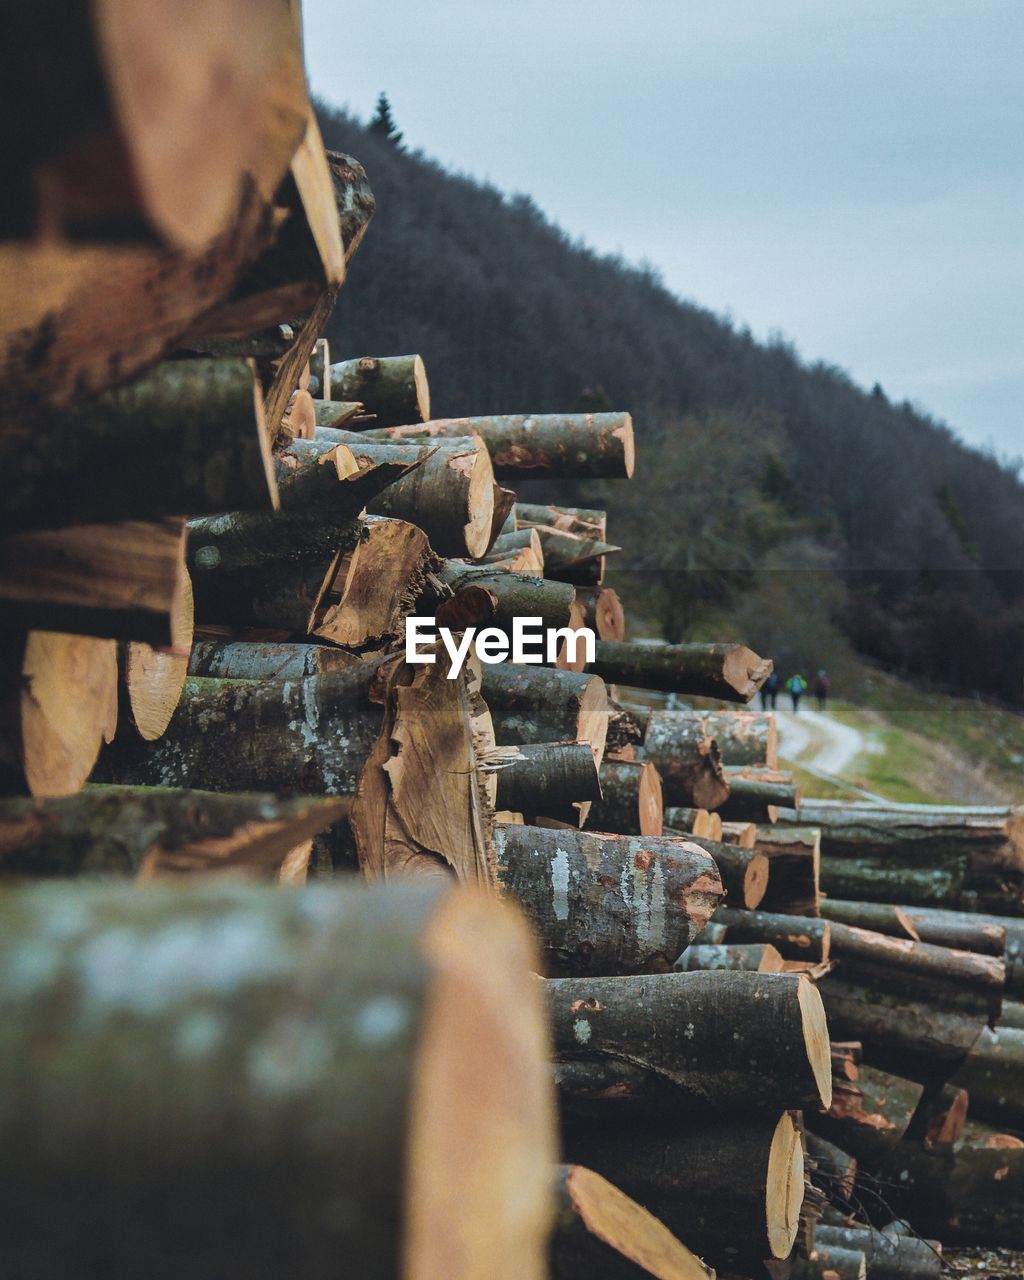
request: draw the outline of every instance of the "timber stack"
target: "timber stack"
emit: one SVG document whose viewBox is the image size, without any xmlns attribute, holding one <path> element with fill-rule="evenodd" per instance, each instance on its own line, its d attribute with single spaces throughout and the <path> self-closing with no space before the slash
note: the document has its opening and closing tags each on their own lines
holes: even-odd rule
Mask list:
<svg viewBox="0 0 1024 1280">
<path fill-rule="evenodd" d="M 746 709 L 772 665 L 741 643 L 656 645 L 627 639 L 623 606 L 603 578 L 616 546 L 604 510 L 518 501 L 520 480 L 629 479 L 635 464 L 630 413 L 438 416 L 422 356 L 331 352 L 323 329 L 375 210 L 371 180 L 355 158 L 325 150 L 306 91 L 297 11 L 283 0 L 209 0 L 182 44 L 172 3 L 95 2 L 53 27 L 17 18 L 19 65 L 3 86 L 15 141 L 0 220 L 3 311 L 0 550 L 4 697 L 0 704 L 0 918 L 0 1137 L 20 1155 L 0 1176 L 8 1210 L 0 1235 L 12 1275 L 322 1275 L 583 1280 L 934 1276 L 936 1252 L 910 1230 L 1007 1241 L 1019 1234 L 1022 1045 L 1024 978 L 1020 827 L 1014 815 L 801 808 L 792 775 L 779 769 L 774 717 Z M 873 1177 L 900 1182 L 899 1222 L 854 1213 Z M 552 635 L 537 653 L 522 649 L 521 619 L 539 619 Z M 58 118 L 45 95 L 56 82 L 70 99 Z"/>
</svg>

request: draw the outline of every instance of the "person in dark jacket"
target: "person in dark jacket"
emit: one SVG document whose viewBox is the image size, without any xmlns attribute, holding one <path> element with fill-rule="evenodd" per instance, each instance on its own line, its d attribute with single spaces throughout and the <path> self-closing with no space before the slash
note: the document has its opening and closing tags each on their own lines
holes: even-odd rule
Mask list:
<svg viewBox="0 0 1024 1280">
<path fill-rule="evenodd" d="M 778 695 L 781 683 L 778 673 L 774 669 L 769 675 L 762 686 L 760 692 L 762 710 L 776 709 Z"/>
<path fill-rule="evenodd" d="M 825 712 L 827 701 L 831 687 L 829 678 L 825 670 L 818 670 L 813 687 L 813 693 L 817 701 L 818 711 Z"/>
</svg>

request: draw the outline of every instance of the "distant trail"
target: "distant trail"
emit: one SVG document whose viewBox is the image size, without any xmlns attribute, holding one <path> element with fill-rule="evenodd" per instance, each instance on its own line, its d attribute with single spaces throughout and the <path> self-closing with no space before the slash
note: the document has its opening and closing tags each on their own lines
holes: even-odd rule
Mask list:
<svg viewBox="0 0 1024 1280">
<path fill-rule="evenodd" d="M 875 802 L 887 803 L 884 797 L 857 787 L 841 776 L 844 770 L 849 768 L 858 756 L 869 749 L 864 735 L 857 729 L 842 723 L 806 706 L 796 715 L 778 708 L 775 713 L 780 736 L 780 754 L 791 763 L 797 763 L 809 772 L 830 781 L 836 782 Z"/>
</svg>

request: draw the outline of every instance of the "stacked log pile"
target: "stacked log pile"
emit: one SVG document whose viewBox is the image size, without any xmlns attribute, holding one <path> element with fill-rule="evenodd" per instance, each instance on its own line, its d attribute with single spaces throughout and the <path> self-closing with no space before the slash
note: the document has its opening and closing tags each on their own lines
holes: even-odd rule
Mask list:
<svg viewBox="0 0 1024 1280">
<path fill-rule="evenodd" d="M 909 1223 L 940 1238 L 1017 1236 L 1024 1003 L 1024 958 L 1019 822 L 1005 813 L 882 815 L 805 804 L 779 763 L 774 718 L 745 709 L 772 665 L 740 643 L 660 645 L 628 640 L 621 601 L 603 582 L 615 535 L 603 510 L 518 501 L 521 479 L 629 479 L 636 459 L 629 413 L 436 417 L 423 357 L 330 352 L 322 330 L 375 209 L 370 180 L 354 158 L 324 151 L 306 93 L 296 7 L 278 0 L 210 0 L 187 51 L 175 37 L 173 5 L 87 4 L 53 37 L 21 18 L 15 36 L 30 70 L 4 82 L 13 120 L 36 116 L 31 135 L 16 126 L 10 201 L 0 209 L 0 287 L 5 303 L 0 451 L 7 477 L 0 527 L 5 696 L 0 702 L 0 1041 L 0 1136 L 21 1158 L 0 1174 L 9 1209 L 0 1232 L 13 1275 L 330 1275 L 473 1278 L 924 1277 L 934 1275 L 934 1249 L 857 1206 L 884 1182 Z M 519 619 L 536 617 L 558 634 L 536 654 L 514 651 Z M 67 80 L 68 119 L 42 109 L 39 67 Z M 411 655 L 412 617 L 450 630 Z M 69 76 L 78 38 L 96 64 Z"/>
</svg>

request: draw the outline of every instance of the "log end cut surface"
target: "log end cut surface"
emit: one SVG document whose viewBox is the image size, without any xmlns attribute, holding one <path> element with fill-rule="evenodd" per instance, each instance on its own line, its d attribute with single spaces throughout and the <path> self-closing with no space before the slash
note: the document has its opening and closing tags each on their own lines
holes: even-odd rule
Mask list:
<svg viewBox="0 0 1024 1280">
<path fill-rule="evenodd" d="M 804 1040 L 808 1057 L 820 1095 L 822 1108 L 827 1111 L 832 1103 L 832 1073 L 830 1040 L 824 1006 L 820 993 L 809 979 L 804 978 L 799 982 L 798 999 L 801 1013 Z"/>
<path fill-rule="evenodd" d="M 766 856 L 756 851 L 750 859 L 744 875 L 743 886 L 744 907 L 750 910 L 756 909 L 763 899 L 769 885 L 770 863 Z"/>
<path fill-rule="evenodd" d="M 171 651 L 159 650 L 140 642 L 128 643 L 125 653 L 125 680 L 132 720 L 141 737 L 148 741 L 159 739 L 166 730 L 179 699 L 187 676 L 193 636 L 194 603 L 190 576 L 186 570 L 182 574 L 172 611 L 171 622 L 172 641 Z"/>
<path fill-rule="evenodd" d="M 769 1155 L 765 1202 L 768 1239 L 774 1257 L 787 1259 L 795 1244 L 804 1194 L 804 1162 L 800 1136 L 789 1113 L 783 1113 L 774 1132 Z"/>
</svg>

